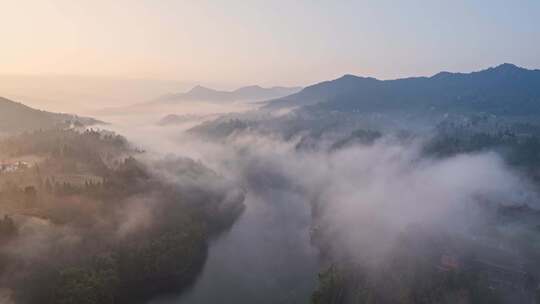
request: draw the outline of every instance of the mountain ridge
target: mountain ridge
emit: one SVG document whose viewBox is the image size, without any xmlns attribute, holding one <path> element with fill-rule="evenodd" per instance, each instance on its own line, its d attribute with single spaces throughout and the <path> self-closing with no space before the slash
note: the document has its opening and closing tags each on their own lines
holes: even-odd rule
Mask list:
<svg viewBox="0 0 540 304">
<path fill-rule="evenodd" d="M 386 80 L 347 74 L 337 79 L 326 81 L 309 86 L 297 93 L 285 97 L 272 100 L 266 102 L 265 109 L 277 109 L 287 107 L 302 107 L 309 106 L 327 110 L 346 111 L 378 111 L 415 109 L 424 111 L 433 108 L 441 110 L 451 110 L 456 109 L 482 111 L 497 113 L 527 113 L 531 111 L 540 115 L 540 70 L 535 69 L 529 70 L 509 63 L 505 63 L 494 67 L 470 73 L 462 73 L 440 72 L 429 77 L 414 77 Z M 518 103 L 521 107 L 516 107 L 514 103 Z"/>
<path fill-rule="evenodd" d="M 63 113 L 56 113 L 35 109 L 21 103 L 0 96 L 0 133 L 6 134 L 59 127 L 68 127 L 73 124 L 84 126 L 103 123 L 96 119 Z"/>
<path fill-rule="evenodd" d="M 168 94 L 158 98 L 153 102 L 167 102 L 190 101 L 230 102 L 239 101 L 258 101 L 286 96 L 297 92 L 301 90 L 301 87 L 289 87 L 275 86 L 266 88 L 256 85 L 244 86 L 231 91 L 221 90 L 217 90 L 199 85 L 197 85 L 187 92 Z"/>
</svg>

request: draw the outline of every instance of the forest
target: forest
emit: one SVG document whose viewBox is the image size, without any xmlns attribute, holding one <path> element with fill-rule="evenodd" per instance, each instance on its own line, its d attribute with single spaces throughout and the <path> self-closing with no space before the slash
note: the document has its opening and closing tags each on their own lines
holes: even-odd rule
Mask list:
<svg viewBox="0 0 540 304">
<path fill-rule="evenodd" d="M 27 160 L 28 165 L 11 172 L 0 172 L 0 283 L 10 289 L 17 303 L 101 303 L 143 303 L 157 294 L 178 292 L 190 285 L 200 271 L 206 257 L 209 240 L 229 228 L 243 210 L 243 193 L 214 172 L 198 162 L 185 158 L 145 160 L 143 151 L 133 146 L 124 138 L 111 132 L 96 130 L 51 129 L 29 132 L 3 139 L 0 145 L 0 154 L 6 161 Z M 167 174 L 184 175 L 185 181 L 181 183 L 168 179 Z"/>
<path fill-rule="evenodd" d="M 323 216 L 325 204 L 316 200 L 313 205 L 314 223 L 312 233 L 312 242 L 321 249 L 324 265 L 319 275 L 319 284 L 311 299 L 312 304 L 329 303 L 540 303 L 540 212 L 534 208 L 533 202 L 518 204 L 514 202 L 477 197 L 463 212 L 470 213 L 481 212 L 481 221 L 457 231 L 412 225 L 400 232 L 394 245 L 384 256 L 370 255 L 370 248 L 363 248 L 367 255 L 358 260 L 358 256 L 350 256 L 336 249 L 336 244 L 333 240 L 338 236 L 331 226 L 325 224 Z M 532 182 L 531 187 L 538 190 L 540 186 L 540 135 L 534 124 L 522 123 L 507 123 L 486 129 L 475 115 L 468 123 L 443 122 L 438 125 L 431 136 L 422 139 L 421 157 L 442 160 L 465 154 L 498 153 L 505 164 Z M 353 140 L 370 145 L 382 134 L 368 129 L 358 129 L 344 139 L 339 140 L 331 147 L 339 149 Z M 418 135 L 408 132 L 405 137 L 395 136 L 399 140 L 411 141 Z"/>
</svg>

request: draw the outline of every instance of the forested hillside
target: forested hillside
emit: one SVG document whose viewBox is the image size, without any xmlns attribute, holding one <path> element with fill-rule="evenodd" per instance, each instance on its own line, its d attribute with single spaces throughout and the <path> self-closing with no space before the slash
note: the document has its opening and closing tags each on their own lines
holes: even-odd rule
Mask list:
<svg viewBox="0 0 540 304">
<path fill-rule="evenodd" d="M 48 129 L 61 127 L 82 126 L 97 124 L 100 121 L 90 118 L 80 117 L 76 115 L 53 113 L 34 109 L 22 104 L 0 97 L 0 135 L 28 131 L 43 129 Z"/>
<path fill-rule="evenodd" d="M 1 164 L 0 179 L 0 284 L 11 291 L 17 303 L 97 303 L 142 303 L 157 294 L 181 291 L 195 279 L 205 260 L 209 238 L 227 229 L 243 210 L 243 193 L 229 184 L 215 173 L 198 162 L 182 158 L 157 161 L 150 166 L 136 159 L 143 153 L 134 148 L 121 136 L 108 132 L 92 130 L 82 131 L 56 129 L 26 133 L 5 139 L 0 144 Z M 170 175 L 183 179 L 181 183 L 169 179 Z"/>
</svg>

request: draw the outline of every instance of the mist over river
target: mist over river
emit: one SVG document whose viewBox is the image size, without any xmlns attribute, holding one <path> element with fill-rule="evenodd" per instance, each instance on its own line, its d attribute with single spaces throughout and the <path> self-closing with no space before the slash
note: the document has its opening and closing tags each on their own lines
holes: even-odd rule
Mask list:
<svg viewBox="0 0 540 304">
<path fill-rule="evenodd" d="M 192 288 L 179 296 L 156 300 L 151 304 L 193 303 L 197 304 L 210 303 L 222 303 L 225 298 L 227 303 L 307 303 L 316 283 L 318 267 L 317 250 L 310 245 L 309 228 L 311 215 L 308 204 L 299 196 L 285 188 L 275 188 L 255 189 L 246 196 L 246 210 L 230 230 L 211 243 L 208 258 L 201 274 Z"/>
<path fill-rule="evenodd" d="M 221 234 L 210 243 L 206 262 L 202 271 L 191 288 L 178 294 L 159 297 L 149 302 L 150 304 L 217 303 L 309 303 L 311 295 L 316 287 L 319 268 L 318 249 L 310 242 L 310 231 L 312 218 L 309 197 L 291 180 L 292 176 L 287 162 L 290 149 L 289 143 L 269 141 L 265 139 L 249 138 L 255 142 L 249 141 L 232 145 L 214 144 L 183 136 L 180 128 L 176 126 L 165 128 L 147 123 L 158 119 L 151 116 L 145 119 L 121 120 L 107 127 L 121 134 L 125 135 L 151 155 L 172 155 L 188 157 L 202 162 L 242 187 L 246 193 L 244 211 L 229 230 Z"/>
</svg>

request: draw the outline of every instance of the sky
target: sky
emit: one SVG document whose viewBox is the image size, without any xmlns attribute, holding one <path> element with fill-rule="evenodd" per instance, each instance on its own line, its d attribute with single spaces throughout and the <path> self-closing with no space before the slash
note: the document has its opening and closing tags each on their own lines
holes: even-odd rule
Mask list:
<svg viewBox="0 0 540 304">
<path fill-rule="evenodd" d="M 384 79 L 434 74 L 441 70 L 468 72 L 507 62 L 530 68 L 540 68 L 540 0 L 507 1 L 499 0 L 456 0 L 450 1 L 428 0 L 389 1 L 381 0 L 347 1 L 270 1 L 258 0 L 240 1 L 102 0 L 0 0 L 0 35 L 1 39 L 0 74 L 70 75 L 144 78 L 215 84 L 226 87 L 252 84 L 267 85 L 306 85 L 348 74 L 371 76 Z"/>
</svg>

